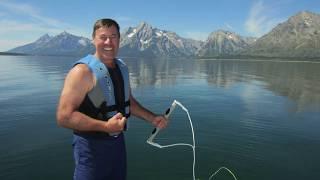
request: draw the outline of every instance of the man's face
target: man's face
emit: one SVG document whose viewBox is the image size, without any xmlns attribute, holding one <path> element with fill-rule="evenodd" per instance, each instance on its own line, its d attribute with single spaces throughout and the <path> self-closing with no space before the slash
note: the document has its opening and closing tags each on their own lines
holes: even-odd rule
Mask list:
<svg viewBox="0 0 320 180">
<path fill-rule="evenodd" d="M 115 26 L 112 26 L 108 27 L 102 27 L 96 30 L 94 40 L 93 38 L 93 43 L 96 48 L 96 51 L 95 56 L 101 60 L 101 61 L 106 63 L 109 62 L 113 61 L 114 59 L 117 55 L 119 47 L 120 39 L 118 32 Z"/>
</svg>

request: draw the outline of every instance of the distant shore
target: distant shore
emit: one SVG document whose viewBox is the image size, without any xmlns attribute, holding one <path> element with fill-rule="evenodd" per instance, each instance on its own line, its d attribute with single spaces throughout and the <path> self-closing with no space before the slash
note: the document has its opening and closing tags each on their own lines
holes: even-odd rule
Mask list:
<svg viewBox="0 0 320 180">
<path fill-rule="evenodd" d="M 289 61 L 287 60 L 294 61 L 307 61 L 320 62 L 320 57 L 272 57 L 256 56 L 252 56 L 234 55 L 231 55 L 227 56 L 215 56 L 211 57 L 207 56 L 199 57 L 200 56 L 190 57 L 179 57 L 182 58 L 192 59 L 203 60 L 240 60 L 253 59 L 265 61 L 271 60 L 274 61 Z M 36 55 L 21 53 L 1 52 L 0 53 L 0 57 L 1 55 L 6 56 L 61 56 L 74 57 L 78 57 L 80 56 L 72 55 Z M 144 58 L 143 56 L 139 57 L 139 56 L 134 57 L 126 56 L 120 56 L 120 58 Z M 168 57 L 168 59 L 176 58 L 178 57 Z M 155 58 L 157 57 L 153 57 L 151 58 Z"/>
<path fill-rule="evenodd" d="M 0 55 L 5 55 L 18 56 L 29 56 L 29 54 L 20 53 L 16 53 L 4 52 L 0 52 Z"/>
</svg>

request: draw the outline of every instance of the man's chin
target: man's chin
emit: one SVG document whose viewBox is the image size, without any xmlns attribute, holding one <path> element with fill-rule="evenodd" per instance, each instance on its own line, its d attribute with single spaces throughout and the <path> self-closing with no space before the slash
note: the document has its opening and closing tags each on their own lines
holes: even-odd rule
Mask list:
<svg viewBox="0 0 320 180">
<path fill-rule="evenodd" d="M 110 53 L 111 54 L 107 53 L 109 54 L 104 53 L 103 55 L 102 53 L 102 58 L 106 60 L 113 60 L 115 57 L 113 53 L 112 54 Z"/>
</svg>

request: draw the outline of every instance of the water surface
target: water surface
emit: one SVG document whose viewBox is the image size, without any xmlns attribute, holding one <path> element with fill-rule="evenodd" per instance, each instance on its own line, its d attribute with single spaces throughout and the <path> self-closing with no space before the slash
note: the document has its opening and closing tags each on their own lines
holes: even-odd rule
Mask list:
<svg viewBox="0 0 320 180">
<path fill-rule="evenodd" d="M 201 60 L 187 59 L 140 59 L 124 58 L 130 69 L 131 86 L 134 96 L 144 105 L 156 113 L 163 113 L 175 98 L 188 108 L 194 124 L 196 141 L 196 176 L 200 179 L 206 179 L 221 166 L 225 166 L 232 170 L 240 180 L 308 179 L 315 180 L 320 176 L 320 133 L 319 129 L 320 121 L 320 63 L 312 62 L 280 61 L 282 62 L 252 59 L 244 60 L 223 60 L 205 59 Z M 5 180 L 26 179 L 71 179 L 73 168 L 71 141 L 72 135 L 70 130 L 57 127 L 55 120 L 55 111 L 64 78 L 76 58 L 68 57 L 0 56 L 0 143 L 0 178 Z M 147 144 L 145 142 L 153 128 L 148 123 L 131 117 L 129 130 L 126 134 L 128 157 L 128 179 L 192 179 L 192 151 L 190 147 L 176 147 L 168 149 L 158 149 Z M 177 109 L 172 116 L 169 127 L 161 132 L 157 138 L 158 142 L 165 144 L 181 142 L 192 143 L 192 138 L 187 116 L 181 109 Z M 222 172 L 215 179 L 233 179 L 229 174 Z"/>
</svg>

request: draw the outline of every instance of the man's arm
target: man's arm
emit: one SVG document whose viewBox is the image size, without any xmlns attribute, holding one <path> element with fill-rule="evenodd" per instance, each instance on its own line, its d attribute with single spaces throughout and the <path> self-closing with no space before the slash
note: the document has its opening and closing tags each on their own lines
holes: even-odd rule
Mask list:
<svg viewBox="0 0 320 180">
<path fill-rule="evenodd" d="M 98 131 L 111 133 L 115 132 L 119 132 L 123 130 L 126 119 L 119 113 L 114 116 L 107 121 L 103 121 L 92 118 L 78 111 L 79 107 L 86 95 L 93 87 L 96 81 L 92 73 L 87 66 L 83 64 L 79 64 L 70 70 L 66 77 L 64 85 L 59 102 L 56 115 L 58 125 L 67 128 L 83 131 Z"/>
<path fill-rule="evenodd" d="M 161 115 L 157 115 L 145 108 L 132 96 L 131 91 L 130 94 L 130 111 L 132 115 L 136 116 L 145 120 L 151 123 L 155 126 L 161 129 L 166 127 L 167 125 L 167 121 L 165 117 Z"/>
</svg>

